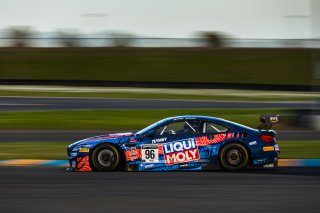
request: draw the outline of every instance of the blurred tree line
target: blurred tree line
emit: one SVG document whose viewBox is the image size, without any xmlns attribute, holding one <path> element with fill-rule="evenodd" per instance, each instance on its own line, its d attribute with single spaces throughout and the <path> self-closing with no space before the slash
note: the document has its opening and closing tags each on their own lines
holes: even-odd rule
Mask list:
<svg viewBox="0 0 320 213">
<path fill-rule="evenodd" d="M 7 36 L 11 41 L 8 45 L 12 47 L 32 47 L 32 39 L 40 39 L 37 37 L 35 37 L 36 33 L 32 29 L 31 27 L 25 26 L 20 26 L 18 27 L 9 27 L 6 31 Z M 56 39 L 58 45 L 62 47 L 81 47 L 81 42 L 80 42 L 82 38 L 80 33 L 75 29 L 64 29 L 56 31 L 54 35 L 54 39 Z M 225 40 L 226 36 L 220 32 L 201 32 L 198 34 L 204 41 L 205 47 L 216 48 L 220 48 L 225 47 Z M 116 32 L 111 33 L 112 47 L 130 47 L 134 38 L 133 34 L 128 33 Z"/>
</svg>

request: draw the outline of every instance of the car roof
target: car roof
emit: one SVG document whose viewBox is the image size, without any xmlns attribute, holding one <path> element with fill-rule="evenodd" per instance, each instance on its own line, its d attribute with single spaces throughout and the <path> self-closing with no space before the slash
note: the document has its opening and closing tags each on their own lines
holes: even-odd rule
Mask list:
<svg viewBox="0 0 320 213">
<path fill-rule="evenodd" d="M 190 120 L 195 119 L 204 120 L 221 123 L 238 126 L 239 127 L 253 130 L 252 128 L 235 122 L 227 120 L 220 118 L 208 116 L 196 115 L 182 115 L 180 116 L 176 116 L 167 118 L 162 121 L 164 122 L 173 121 L 186 120 Z"/>
<path fill-rule="evenodd" d="M 215 117 L 198 115 L 183 115 L 179 116 L 169 117 L 161 120 L 143 129 L 136 133 L 140 134 L 149 130 L 156 127 L 156 126 L 165 124 L 169 122 L 180 121 L 184 121 L 196 119 L 209 121 L 216 122 L 222 124 L 229 125 L 227 126 L 232 126 L 249 130 L 253 130 L 252 128 L 227 120 Z"/>
<path fill-rule="evenodd" d="M 223 121 L 227 122 L 228 121 L 220 118 L 208 116 L 196 115 L 180 115 L 182 116 L 178 116 L 170 117 L 163 120 L 168 121 L 185 120 L 191 120 L 195 119 L 206 120 L 216 121 L 220 121 L 224 122 Z"/>
</svg>

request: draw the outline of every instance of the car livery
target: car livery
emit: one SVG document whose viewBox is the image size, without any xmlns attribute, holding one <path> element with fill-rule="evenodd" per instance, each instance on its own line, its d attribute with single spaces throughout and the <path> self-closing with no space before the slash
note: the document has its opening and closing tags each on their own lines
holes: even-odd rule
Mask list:
<svg viewBox="0 0 320 213">
<path fill-rule="evenodd" d="M 112 171 L 116 170 L 137 171 L 147 171 L 206 170 L 223 169 L 231 171 L 243 170 L 249 166 L 266 167 L 276 167 L 280 150 L 275 138 L 276 132 L 270 129 L 271 125 L 279 121 L 279 116 L 261 116 L 262 125 L 257 130 L 234 122 L 218 118 L 206 116 L 198 116 L 188 115 L 186 116 L 178 116 L 164 119 L 155 123 L 136 133 L 126 133 L 112 134 L 92 137 L 74 143 L 68 146 L 67 150 L 70 166 L 67 171 Z"/>
</svg>

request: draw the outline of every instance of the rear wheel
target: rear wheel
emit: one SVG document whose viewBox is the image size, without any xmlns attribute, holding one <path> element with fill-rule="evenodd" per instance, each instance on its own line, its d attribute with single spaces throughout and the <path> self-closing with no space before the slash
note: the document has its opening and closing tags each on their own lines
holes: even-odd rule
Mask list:
<svg viewBox="0 0 320 213">
<path fill-rule="evenodd" d="M 245 146 L 241 144 L 237 143 L 231 143 L 229 144 L 228 144 L 223 147 L 219 156 L 220 163 L 223 169 L 230 171 L 239 171 L 245 169 L 249 161 L 249 155 L 247 150 Z"/>
<path fill-rule="evenodd" d="M 121 155 L 118 149 L 114 146 L 110 144 L 103 144 L 94 149 L 91 155 L 91 164 L 94 170 L 101 171 L 112 171 L 117 170 L 120 166 L 122 162 L 121 161 Z"/>
</svg>

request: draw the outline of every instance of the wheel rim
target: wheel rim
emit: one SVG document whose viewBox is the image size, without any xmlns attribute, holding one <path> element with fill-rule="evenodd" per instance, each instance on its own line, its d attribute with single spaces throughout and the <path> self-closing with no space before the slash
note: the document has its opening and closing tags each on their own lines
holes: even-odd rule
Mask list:
<svg viewBox="0 0 320 213">
<path fill-rule="evenodd" d="M 110 150 L 106 149 L 102 150 L 101 150 L 98 155 L 97 158 L 99 164 L 104 167 L 107 167 L 111 166 L 115 159 L 114 153 Z"/>
<path fill-rule="evenodd" d="M 243 160 L 243 156 L 241 152 L 237 149 L 232 149 L 228 151 L 226 155 L 226 159 L 228 163 L 229 164 L 233 166 L 238 166 Z"/>
</svg>

